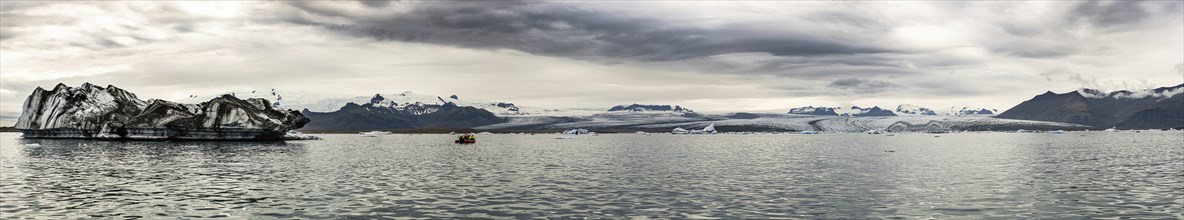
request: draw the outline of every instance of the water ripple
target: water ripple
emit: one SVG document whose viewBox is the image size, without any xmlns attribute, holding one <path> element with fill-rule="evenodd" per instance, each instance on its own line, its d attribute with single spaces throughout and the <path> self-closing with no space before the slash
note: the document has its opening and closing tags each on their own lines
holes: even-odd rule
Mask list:
<svg viewBox="0 0 1184 220">
<path fill-rule="evenodd" d="M 666 218 L 683 219 L 870 218 L 1184 218 L 1184 138 L 1180 133 L 1094 133 L 1086 136 L 1034 134 L 949 134 L 937 139 L 927 135 L 867 135 L 667 136 L 605 135 L 559 140 L 547 135 L 486 135 L 478 145 L 451 145 L 451 135 L 395 135 L 373 138 L 329 134 L 321 141 L 267 142 L 106 142 L 74 140 L 28 140 L 7 132 L 0 136 L 0 217 L 65 218 L 239 218 L 367 219 L 385 217 L 498 219 L 513 218 Z"/>
</svg>

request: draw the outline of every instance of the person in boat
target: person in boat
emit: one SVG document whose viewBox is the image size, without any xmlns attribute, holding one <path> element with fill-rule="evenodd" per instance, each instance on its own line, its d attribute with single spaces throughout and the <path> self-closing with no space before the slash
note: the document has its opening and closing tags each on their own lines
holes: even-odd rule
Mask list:
<svg viewBox="0 0 1184 220">
<path fill-rule="evenodd" d="M 462 142 L 460 143 L 466 142 L 466 140 L 474 141 L 475 143 L 475 135 L 468 134 L 464 134 L 459 136 L 458 142 Z"/>
</svg>

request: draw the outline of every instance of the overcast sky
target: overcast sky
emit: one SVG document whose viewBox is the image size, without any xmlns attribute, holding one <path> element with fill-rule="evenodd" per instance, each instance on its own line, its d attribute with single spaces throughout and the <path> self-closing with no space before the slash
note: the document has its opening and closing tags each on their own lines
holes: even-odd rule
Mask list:
<svg viewBox="0 0 1184 220">
<path fill-rule="evenodd" d="M 1058 2 L 779 2 L 611 1 L 377 2 L 311 1 L 289 2 L 33 2 L 5 1 L 0 6 L 0 117 L 8 124 L 20 114 L 20 105 L 33 88 L 65 83 L 74 87 L 85 82 L 122 87 L 144 98 L 178 99 L 190 95 L 209 95 L 235 89 L 304 90 L 345 95 L 363 95 L 409 91 L 426 94 L 454 95 L 473 100 L 501 100 L 536 107 L 605 107 L 633 103 L 676 104 L 700 111 L 781 111 L 800 106 L 877 105 L 891 108 L 902 103 L 933 107 L 972 106 L 1006 109 L 1045 91 L 1065 92 L 1085 87 L 1113 90 L 1177 85 L 1184 82 L 1184 5 L 1182 1 Z"/>
</svg>

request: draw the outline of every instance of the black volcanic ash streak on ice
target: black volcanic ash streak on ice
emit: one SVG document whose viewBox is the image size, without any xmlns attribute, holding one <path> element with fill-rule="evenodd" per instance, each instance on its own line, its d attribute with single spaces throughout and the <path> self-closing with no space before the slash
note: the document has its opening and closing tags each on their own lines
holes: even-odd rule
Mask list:
<svg viewBox="0 0 1184 220">
<path fill-rule="evenodd" d="M 166 140 L 174 139 L 197 140 L 267 140 L 282 139 L 288 131 L 300 128 L 310 121 L 297 111 L 273 109 L 266 99 L 239 99 L 231 95 L 225 95 L 197 104 L 185 104 L 155 99 L 144 101 L 129 92 L 110 85 L 106 87 L 85 83 L 77 88 L 59 84 L 49 91 L 38 87 L 27 98 L 16 126 L 23 134 L 23 138 L 71 138 L 116 140 L 131 139 Z"/>
</svg>

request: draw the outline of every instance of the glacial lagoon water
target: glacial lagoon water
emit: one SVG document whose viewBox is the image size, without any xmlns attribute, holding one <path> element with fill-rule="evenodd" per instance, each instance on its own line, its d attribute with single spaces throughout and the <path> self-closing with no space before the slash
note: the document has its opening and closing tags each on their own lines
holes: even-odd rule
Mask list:
<svg viewBox="0 0 1184 220">
<path fill-rule="evenodd" d="M 0 218 L 24 217 L 50 219 L 102 217 L 127 218 L 337 218 L 362 217 L 479 218 L 711 218 L 734 219 L 769 218 L 1115 218 L 1119 217 L 1184 219 L 1184 132 L 1071 132 L 1063 135 L 998 133 L 869 135 L 861 134 L 791 135 L 712 135 L 690 136 L 619 134 L 556 139 L 556 135 L 481 135 L 477 144 L 455 145 L 449 135 L 390 135 L 370 138 L 353 135 L 321 135 L 326 140 L 275 142 L 117 142 L 74 140 L 21 139 L 17 133 L 0 133 Z"/>
</svg>

